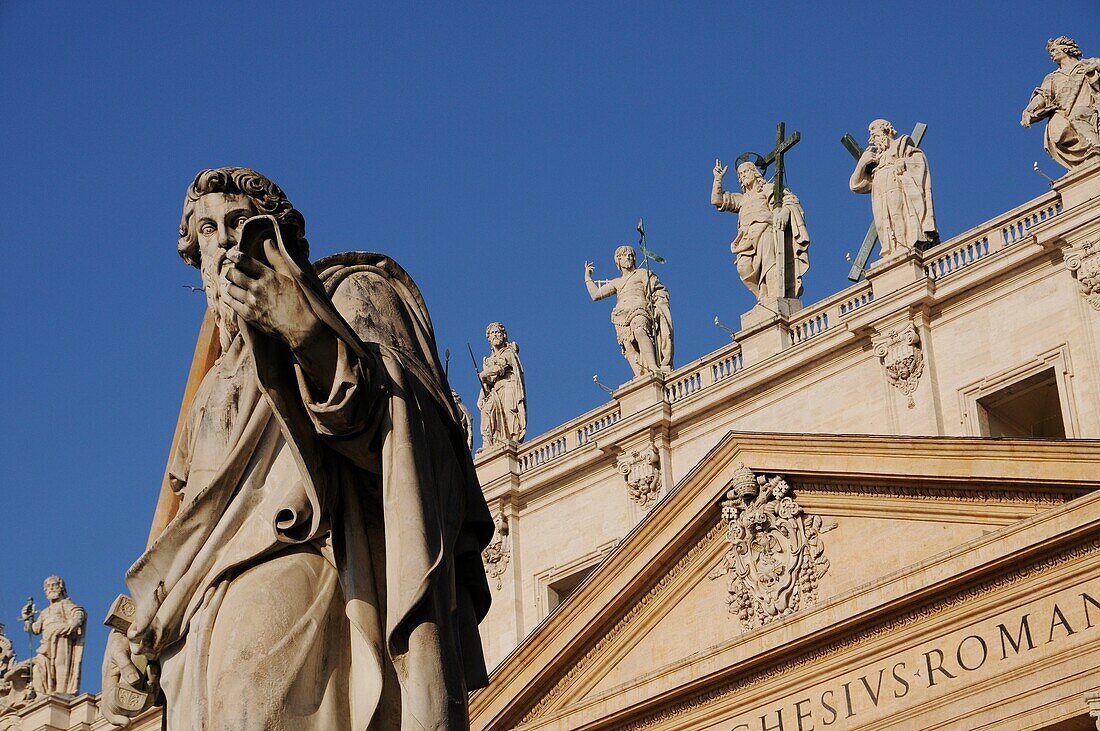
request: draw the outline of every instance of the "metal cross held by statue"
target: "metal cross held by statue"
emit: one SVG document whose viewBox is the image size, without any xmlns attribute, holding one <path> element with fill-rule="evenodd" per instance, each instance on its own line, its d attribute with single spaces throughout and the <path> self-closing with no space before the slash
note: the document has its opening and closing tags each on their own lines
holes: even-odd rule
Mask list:
<svg viewBox="0 0 1100 731">
<path fill-rule="evenodd" d="M 778 122 L 775 148 L 764 157 L 752 152 L 745 152 L 737 158 L 738 165 L 745 161 L 752 161 L 760 171 L 762 175 L 766 174 L 767 168 L 774 163 L 775 171 L 773 182 L 772 203 L 773 211 L 778 211 L 782 206 L 784 194 L 784 154 L 800 141 L 800 133 L 796 131 L 788 138 L 785 134 L 785 122 Z M 776 248 L 775 261 L 775 279 L 781 284 L 782 290 L 779 296 L 786 296 L 786 261 L 785 238 L 780 231 L 776 231 L 774 236 Z"/>
<path fill-rule="evenodd" d="M 853 282 L 858 282 L 865 269 L 874 247 L 875 243 L 878 239 L 875 223 L 873 219 L 848 274 L 848 279 Z M 865 149 L 851 135 L 846 133 L 841 139 L 841 143 L 858 162 Z M 911 135 L 914 145 L 918 147 L 928 127 L 925 123 L 917 122 Z"/>
</svg>

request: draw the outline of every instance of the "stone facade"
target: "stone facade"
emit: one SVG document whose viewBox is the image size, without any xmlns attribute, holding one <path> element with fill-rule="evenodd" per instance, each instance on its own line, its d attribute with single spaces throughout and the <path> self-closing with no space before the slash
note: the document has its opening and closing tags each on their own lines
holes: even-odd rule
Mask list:
<svg viewBox="0 0 1100 731">
<path fill-rule="evenodd" d="M 481 630 L 493 680 L 472 702 L 473 728 L 711 729 L 754 731 L 772 728 L 915 728 L 1091 729 L 1084 693 L 1100 687 L 1100 639 L 1078 645 L 1077 634 L 1100 624 L 1100 574 L 1074 570 L 1099 547 L 1100 505 L 1092 493 L 1100 484 L 1100 410 L 1100 313 L 1093 304 L 1095 241 L 1100 240 L 1100 165 L 1067 173 L 1050 192 L 929 249 L 874 262 L 865 281 L 799 311 L 743 325 L 734 342 L 665 376 L 637 378 L 615 391 L 609 403 L 509 451 L 475 460 L 487 499 L 510 505 L 511 569 Z M 1020 678 L 1040 666 L 1058 689 L 1038 698 Z M 747 493 L 735 491 L 735 458 L 760 479 Z M 1024 442 L 984 440 L 989 436 L 1062 436 L 1080 441 Z M 662 486 L 653 505 L 638 499 L 649 475 Z M 676 523 L 675 512 L 688 500 L 696 522 Z M 1061 663 L 1095 670 L 1074 675 L 1055 671 Z"/>
</svg>

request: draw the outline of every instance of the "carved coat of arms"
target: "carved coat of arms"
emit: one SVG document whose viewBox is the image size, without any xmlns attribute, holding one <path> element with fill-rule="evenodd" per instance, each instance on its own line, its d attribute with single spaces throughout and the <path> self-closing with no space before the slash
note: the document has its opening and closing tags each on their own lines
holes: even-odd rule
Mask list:
<svg viewBox="0 0 1100 731">
<path fill-rule="evenodd" d="M 729 547 L 718 570 L 710 578 L 729 577 L 729 612 L 737 615 L 744 631 L 750 631 L 816 602 L 819 581 L 830 568 L 820 534 L 836 528 L 836 523 L 825 525 L 820 517 L 807 515 L 790 494 L 790 487 L 780 476 L 759 477 L 740 464 L 722 502 L 722 518 L 726 524 Z"/>
<path fill-rule="evenodd" d="M 642 507 L 647 508 L 657 501 L 661 493 L 660 457 L 658 449 L 652 443 L 623 453 L 617 459 L 617 468 L 625 478 L 631 499 Z"/>
</svg>

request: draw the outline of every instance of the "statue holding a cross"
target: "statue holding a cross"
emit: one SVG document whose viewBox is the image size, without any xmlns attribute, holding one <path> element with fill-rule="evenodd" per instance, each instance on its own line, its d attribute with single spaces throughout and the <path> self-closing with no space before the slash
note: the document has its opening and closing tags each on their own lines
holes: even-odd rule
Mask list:
<svg viewBox="0 0 1100 731">
<path fill-rule="evenodd" d="M 920 140 L 904 134 L 899 136 L 889 120 L 877 119 L 869 124 L 869 146 L 863 151 L 856 146 L 849 148 L 858 161 L 850 179 L 850 188 L 854 193 L 871 193 L 874 222 L 883 258 L 926 249 L 938 243 L 938 233 L 935 219 L 927 155 L 918 147 Z M 848 146 L 855 141 L 841 140 Z M 917 132 L 924 133 L 919 125 Z"/>
<path fill-rule="evenodd" d="M 761 306 L 774 312 L 778 300 L 798 299 L 802 292 L 802 277 L 808 269 L 808 251 L 809 241 L 803 208 L 795 195 L 783 186 L 783 156 L 799 139 L 798 132 L 785 139 L 782 122 L 778 129 L 776 149 L 764 157 L 751 153 L 742 154 L 736 170 L 741 189 L 740 193 L 726 192 L 722 186 L 728 167 L 719 160 L 715 161 L 711 202 L 719 211 L 739 213 L 738 232 L 731 246 L 739 276 Z M 775 176 L 772 182 L 766 181 L 762 173 L 775 163 Z"/>
</svg>

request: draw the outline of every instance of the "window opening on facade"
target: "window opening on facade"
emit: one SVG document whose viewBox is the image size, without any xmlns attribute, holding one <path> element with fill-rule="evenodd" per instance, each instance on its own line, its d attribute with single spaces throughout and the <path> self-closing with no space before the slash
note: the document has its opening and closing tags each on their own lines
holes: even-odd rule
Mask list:
<svg viewBox="0 0 1100 731">
<path fill-rule="evenodd" d="M 977 400 L 982 436 L 1009 437 L 1066 438 L 1066 433 L 1054 368 L 1050 368 L 1011 384 Z"/>
</svg>

